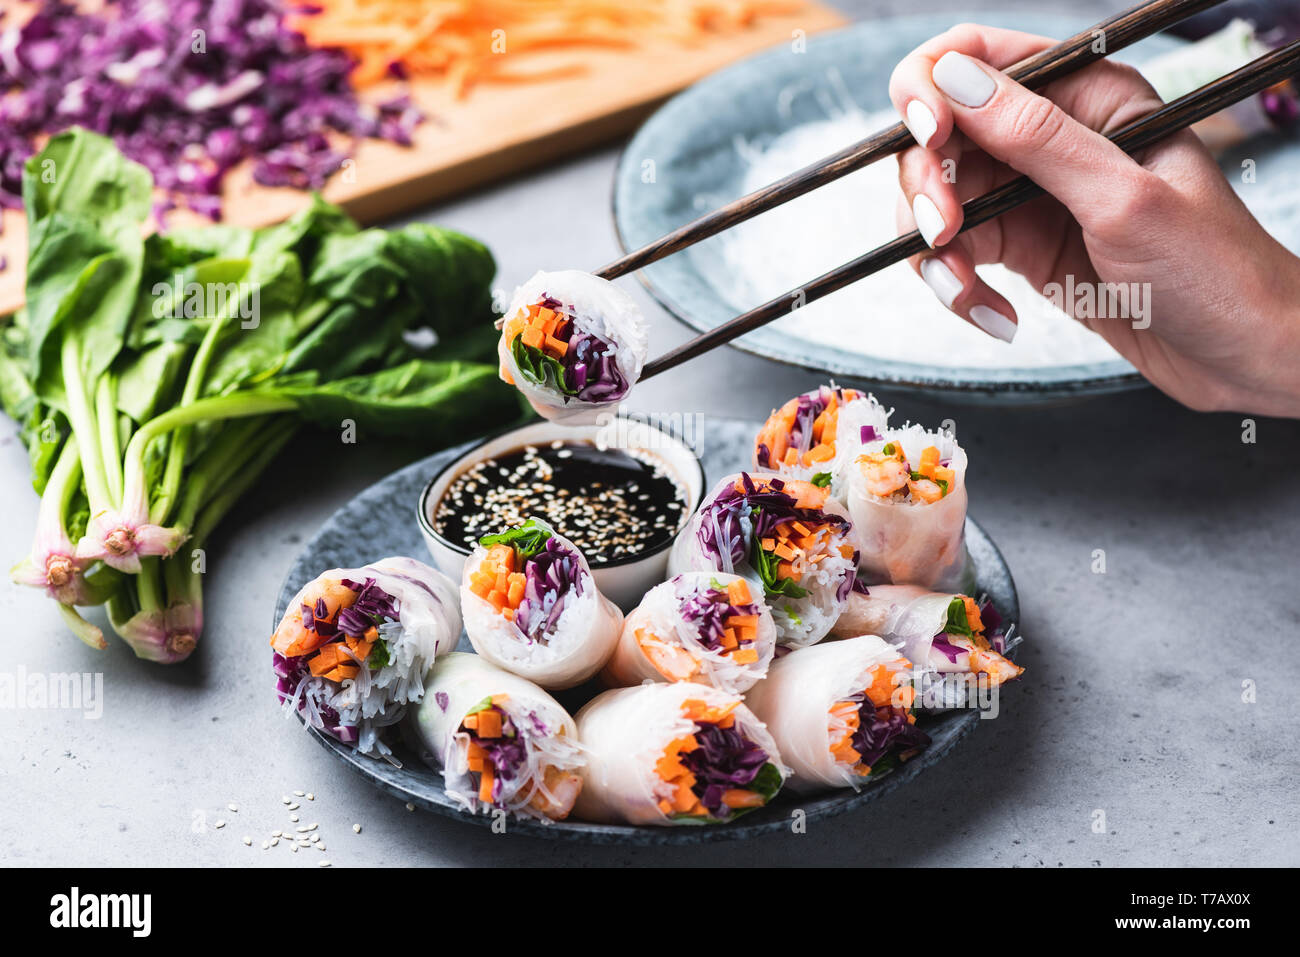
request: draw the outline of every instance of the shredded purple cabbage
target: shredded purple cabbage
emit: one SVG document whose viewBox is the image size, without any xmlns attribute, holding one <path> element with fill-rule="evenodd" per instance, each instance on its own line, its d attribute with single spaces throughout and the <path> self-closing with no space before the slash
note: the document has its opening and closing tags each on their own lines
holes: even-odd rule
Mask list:
<svg viewBox="0 0 1300 957">
<path fill-rule="evenodd" d="M 510 716 L 500 709 L 496 708 L 502 717 L 502 735 L 498 737 L 485 738 L 471 732 L 473 738 L 486 753 L 494 768 L 494 777 L 492 789 L 493 802 L 499 801 L 504 787 L 504 782 L 513 781 L 527 761 L 527 749 L 525 741 L 518 733 Z"/>
<path fill-rule="evenodd" d="M 111 137 L 126 156 L 143 164 L 169 198 L 158 210 L 160 215 L 179 203 L 210 218 L 220 218 L 223 177 L 238 163 L 251 159 L 253 179 L 264 185 L 319 189 L 347 158 L 351 145 L 331 142 L 331 133 L 354 139 L 373 137 L 408 145 L 421 115 L 405 95 L 375 106 L 359 103 L 347 80 L 354 63 L 341 49 L 315 49 L 284 23 L 285 6 L 276 0 L 105 0 L 102 11 L 82 11 L 66 0 L 40 0 L 33 17 L 21 26 L 0 14 L 0 206 L 20 206 L 22 167 L 42 137 L 79 125 Z"/>
<path fill-rule="evenodd" d="M 875 427 L 870 425 L 865 425 L 860 427 L 860 441 L 864 444 L 874 441 L 881 437 Z"/>
<path fill-rule="evenodd" d="M 870 594 L 868 584 L 863 580 L 855 575 L 850 586 L 851 591 L 866 596 Z"/>
<path fill-rule="evenodd" d="M 374 578 L 367 578 L 363 584 L 344 579 L 343 584 L 359 593 L 353 605 L 340 612 L 337 623 L 340 631 L 352 638 L 362 638 L 372 626 L 377 626 L 388 620 L 399 620 L 398 601 L 377 585 Z"/>
<path fill-rule="evenodd" d="M 525 578 L 524 596 L 515 612 L 513 621 L 521 635 L 530 642 L 547 643 L 549 634 L 554 628 L 565 608 L 570 595 L 581 595 L 583 591 L 583 571 L 578 554 L 553 536 L 547 540 L 543 549 L 526 562 L 523 571 Z"/>
<path fill-rule="evenodd" d="M 940 633 L 934 637 L 932 644 L 932 648 L 945 655 L 951 663 L 956 663 L 959 656 L 968 652 L 966 650 L 948 642 L 944 633 Z"/>
<path fill-rule="evenodd" d="M 771 467 L 771 452 L 768 446 L 764 443 L 758 443 L 756 447 L 756 462 L 759 467 L 766 468 Z"/>
<path fill-rule="evenodd" d="M 611 352 L 612 344 L 597 336 L 577 330 L 573 319 L 577 314 L 576 308 L 544 293 L 539 305 L 569 317 L 555 327 L 554 339 L 567 343 L 568 348 L 559 361 L 565 372 L 565 385 L 575 392 L 574 398 L 587 402 L 615 402 L 623 398 L 630 389 L 630 384 Z"/>
<path fill-rule="evenodd" d="M 276 689 L 278 702 L 283 705 L 292 700 L 300 683 L 310 675 L 308 662 L 310 658 L 306 655 L 287 658 L 273 651 L 273 669 L 277 677 Z M 324 703 L 318 703 L 317 707 L 323 723 L 316 725 L 320 730 L 347 744 L 355 744 L 358 740 L 358 732 L 356 727 L 341 725 L 339 713 Z M 302 714 L 306 709 L 305 698 L 300 698 L 297 709 Z"/>
<path fill-rule="evenodd" d="M 699 745 L 694 751 L 680 755 L 681 762 L 696 778 L 692 791 L 714 818 L 725 819 L 734 812 L 723 803 L 723 793 L 732 788 L 747 789 L 769 759 L 765 750 L 746 736 L 735 723 L 726 729 L 711 723 L 700 723 L 694 737 Z"/>
<path fill-rule="evenodd" d="M 930 736 L 908 721 L 908 714 L 905 709 L 893 706 L 878 708 L 868 699 L 864 698 L 859 709 L 859 726 L 852 736 L 852 746 L 860 756 L 860 762 L 868 766 L 873 766 L 884 756 L 892 751 L 903 752 L 926 747 L 930 744 Z"/>
<path fill-rule="evenodd" d="M 712 652 L 721 648 L 727 619 L 734 615 L 746 616 L 759 614 L 758 604 L 733 605 L 729 602 L 726 591 L 708 587 L 694 588 L 684 576 L 678 576 L 674 580 L 681 616 L 695 628 L 702 646 Z"/>
</svg>

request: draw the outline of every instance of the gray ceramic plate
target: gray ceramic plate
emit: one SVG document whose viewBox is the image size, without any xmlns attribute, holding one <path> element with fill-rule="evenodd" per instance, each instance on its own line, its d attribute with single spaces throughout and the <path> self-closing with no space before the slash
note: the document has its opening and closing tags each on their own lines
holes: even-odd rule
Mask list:
<svg viewBox="0 0 1300 957">
<path fill-rule="evenodd" d="M 1084 21 L 1047 15 L 956 13 L 866 21 L 808 39 L 806 54 L 792 57 L 784 46 L 752 57 L 708 77 L 667 103 L 645 123 L 626 147 L 616 175 L 613 197 L 617 233 L 624 249 L 637 248 L 701 215 L 697 196 L 724 202 L 741 195 L 742 161 L 735 142 L 761 143 L 799 124 L 826 118 L 824 101 L 841 102 L 846 90 L 866 113 L 888 108 L 887 85 L 893 66 L 915 46 L 963 19 L 1061 37 L 1088 26 Z M 929 365 L 872 357 L 802 340 L 768 327 L 745 336 L 736 344 L 746 351 L 803 368 L 832 374 L 844 384 L 883 385 L 910 392 L 953 395 L 995 402 L 1040 402 L 1132 389 L 1143 382 L 1125 360 L 1037 368 L 969 368 Z M 669 311 L 696 330 L 712 329 L 739 312 L 718 288 L 719 258 L 707 241 L 650 266 L 638 274 L 654 296 Z M 1249 155 L 1259 163 L 1258 183 L 1272 183 L 1272 188 L 1239 186 L 1242 196 L 1270 230 L 1292 249 L 1300 249 L 1300 146 L 1278 139 L 1251 142 Z M 1177 46 L 1181 41 L 1157 36 L 1124 52 L 1119 58 L 1137 62 Z M 652 156 L 657 170 L 652 187 L 642 181 L 642 162 Z M 1224 157 L 1225 170 L 1242 170 L 1239 157 Z M 832 90 L 828 77 L 837 72 L 844 82 Z M 1281 184 L 1287 186 L 1280 198 L 1268 195 Z M 866 250 L 847 250 L 845 261 Z"/>
<path fill-rule="evenodd" d="M 333 515 L 306 545 L 284 579 L 271 627 L 276 627 L 287 604 L 304 584 L 329 567 L 354 567 L 387 555 L 407 555 L 424 560 L 428 557 L 415 520 L 415 505 L 429 477 L 467 449 L 468 445 L 436 454 L 393 474 L 364 491 Z M 662 828 L 602 825 L 571 821 L 548 825 L 527 821 L 510 821 L 509 830 L 536 836 L 599 843 L 666 844 L 745 838 L 789 828 L 792 812 L 799 808 L 811 819 L 824 818 L 857 808 L 909 781 L 941 759 L 981 722 L 976 710 L 964 710 L 921 719 L 921 725 L 932 738 L 932 745 L 911 761 L 857 793 L 846 791 L 797 797 L 786 791 L 768 807 L 751 813 L 732 826 Z M 403 765 L 400 769 L 363 755 L 325 735 L 309 730 L 330 755 L 403 801 L 467 822 L 487 826 L 491 818 L 467 814 L 445 794 L 440 773 L 422 763 L 411 747 L 398 740 L 388 740 Z M 967 541 L 975 567 L 978 592 L 986 592 L 1008 624 L 1019 620 L 1018 600 L 1012 576 L 996 546 L 973 521 L 967 520 Z M 748 462 L 758 423 L 712 419 L 707 427 L 712 446 L 701 454 L 708 484 Z M 588 687 L 557 695 L 572 713 L 597 689 Z M 463 634 L 458 651 L 473 651 Z"/>
</svg>

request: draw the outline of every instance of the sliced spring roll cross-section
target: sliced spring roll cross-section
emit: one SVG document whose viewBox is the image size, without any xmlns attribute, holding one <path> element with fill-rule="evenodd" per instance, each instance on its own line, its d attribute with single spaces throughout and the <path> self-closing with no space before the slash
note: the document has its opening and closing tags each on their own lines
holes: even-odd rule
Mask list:
<svg viewBox="0 0 1300 957">
<path fill-rule="evenodd" d="M 928 431 L 918 425 L 890 431 L 867 445 L 846 470 L 845 497 L 861 556 L 861 572 L 870 583 L 916 584 L 932 588 L 960 588 L 969 586 L 964 530 L 968 502 L 965 477 L 968 457 L 949 433 Z"/>
<path fill-rule="evenodd" d="M 271 640 L 278 698 L 289 713 L 301 713 L 305 723 L 369 753 L 389 754 L 387 746 L 377 738 L 379 730 L 402 719 L 407 705 L 419 702 L 425 693 L 424 677 L 437 656 L 454 649 L 462 628 L 455 584 L 442 573 L 413 559 L 395 556 L 357 569 L 330 569 L 303 587 L 290 604 Z"/>
<path fill-rule="evenodd" d="M 911 663 L 882 639 L 872 634 L 796 650 L 774 662 L 769 674 L 747 697 L 748 705 L 765 724 L 794 773 L 791 785 L 800 790 L 848 786 L 858 789 L 870 775 L 877 775 L 929 744 L 929 737 L 915 725 Z"/>
<path fill-rule="evenodd" d="M 617 607 L 598 592 L 587 561 L 574 544 L 537 519 L 530 519 L 522 526 L 498 535 L 484 536 L 466 564 L 460 592 L 466 631 L 474 649 L 492 663 L 549 689 L 570 688 L 592 677 L 607 663 L 619 638 L 624 617 Z"/>
<path fill-rule="evenodd" d="M 592 821 L 665 826 L 729 822 L 772 801 L 788 774 L 772 737 L 737 695 L 691 682 L 649 684 L 605 692 L 590 701 L 576 716 L 579 736 L 588 755 L 582 772 L 584 785 L 576 806 L 576 816 Z"/>
<path fill-rule="evenodd" d="M 476 655 L 453 653 L 439 659 L 428 678 L 428 692 L 416 712 L 415 727 L 424 746 L 442 767 L 446 793 L 474 814 L 499 808 L 522 817 L 544 820 L 561 820 L 568 816 L 583 785 L 579 772 L 584 760 L 574 720 L 559 703 L 537 685 L 509 673 Z"/>
<path fill-rule="evenodd" d="M 876 439 L 886 428 L 889 414 L 871 394 L 825 385 L 791 399 L 771 415 L 758 434 L 755 444 L 754 465 L 759 470 L 776 472 L 784 477 L 805 480 L 832 488 L 832 494 L 838 496 L 843 472 L 865 443 Z"/>
<path fill-rule="evenodd" d="M 633 686 L 645 681 L 687 681 L 710 685 L 731 693 L 743 693 L 764 676 L 776 649 L 776 627 L 769 610 L 761 601 L 754 601 L 749 582 L 737 575 L 716 572 L 686 572 L 651 589 L 637 608 L 627 615 L 616 650 L 601 676 L 611 686 Z"/>
<path fill-rule="evenodd" d="M 833 630 L 836 635 L 878 634 L 890 640 L 902 643 L 904 654 L 921 669 L 939 673 L 986 673 L 993 687 L 1017 677 L 1025 670 L 1005 657 L 1006 637 L 1001 628 L 1001 618 L 989 603 L 980 604 L 967 595 L 933 592 L 918 586 L 880 586 L 871 586 L 865 594 L 855 589 L 843 614 Z"/>
<path fill-rule="evenodd" d="M 740 575 L 749 580 L 772 612 L 780 644 L 799 647 L 817 642 L 826 635 L 842 611 L 856 575 L 858 557 L 850 523 L 843 507 L 828 496 L 828 490 L 804 481 L 738 472 L 718 482 L 674 543 L 669 562 L 670 573 L 717 570 Z"/>
<path fill-rule="evenodd" d="M 623 400 L 639 377 L 647 355 L 648 343 L 645 319 L 631 297 L 612 283 L 583 272 L 573 271 L 539 272 L 517 289 L 501 324 L 502 334 L 498 347 L 501 379 L 516 386 L 539 414 L 549 419 L 576 424 L 594 420 L 599 413 Z"/>
</svg>

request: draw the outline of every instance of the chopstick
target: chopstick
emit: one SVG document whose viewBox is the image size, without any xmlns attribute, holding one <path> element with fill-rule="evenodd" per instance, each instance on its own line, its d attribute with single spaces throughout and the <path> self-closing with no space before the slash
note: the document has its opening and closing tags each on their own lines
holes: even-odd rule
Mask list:
<svg viewBox="0 0 1300 957">
<path fill-rule="evenodd" d="M 1126 152 L 1132 154 L 1231 105 L 1300 73 L 1300 39 L 1268 54 L 1176 100 L 1109 135 L 1109 139 Z M 802 306 L 929 248 L 918 232 L 910 232 L 780 297 L 771 300 L 691 340 L 648 363 L 641 374 L 642 381 L 764 325 Z M 964 204 L 964 222 L 960 233 L 973 229 L 1044 193 L 1043 189 L 1027 177 L 1021 177 Z"/>
<path fill-rule="evenodd" d="M 659 260 L 810 191 L 915 144 L 906 126 L 900 123 L 756 191 L 739 198 L 610 263 L 594 274 L 611 280 Z M 1007 75 L 1034 90 L 1148 37 L 1188 17 L 1225 2 L 1221 0 L 1149 0 L 1129 10 L 1102 21 L 1068 39 L 1007 69 Z"/>
</svg>

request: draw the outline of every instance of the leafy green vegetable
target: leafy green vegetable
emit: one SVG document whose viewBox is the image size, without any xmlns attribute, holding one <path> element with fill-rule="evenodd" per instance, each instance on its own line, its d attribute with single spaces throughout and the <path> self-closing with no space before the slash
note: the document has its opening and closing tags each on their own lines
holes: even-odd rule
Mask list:
<svg viewBox="0 0 1300 957">
<path fill-rule="evenodd" d="M 812 484 L 818 487 L 825 488 L 830 486 L 832 481 L 832 475 L 828 472 L 819 472 L 814 475 L 811 480 Z"/>
<path fill-rule="evenodd" d="M 538 348 L 524 344 L 521 336 L 516 336 L 512 341 L 510 346 L 512 354 L 521 373 L 532 382 L 540 386 L 556 390 L 566 395 L 576 395 L 578 390 L 567 385 L 564 367 L 555 357 L 548 355 Z"/>
<path fill-rule="evenodd" d="M 950 602 L 947 611 L 947 617 L 944 631 L 949 634 L 967 637 L 973 637 L 973 631 L 969 623 L 964 600 L 961 596 L 956 596 Z"/>
<path fill-rule="evenodd" d="M 535 519 L 530 518 L 523 525 L 499 534 L 485 536 L 479 539 L 479 544 L 486 549 L 499 544 L 508 545 L 514 549 L 522 563 L 541 552 L 554 533 L 550 528 Z"/>
<path fill-rule="evenodd" d="M 489 709 L 493 706 L 492 696 L 490 695 L 481 700 L 466 712 L 466 716 L 476 714 Z"/>
<path fill-rule="evenodd" d="M 23 574 L 58 599 L 65 619 L 81 639 L 96 643 L 100 632 L 78 615 L 72 604 L 108 602 L 110 622 L 141 657 L 167 662 L 182 660 L 192 649 L 202 619 L 200 577 L 188 558 L 305 422 L 321 426 L 343 439 L 398 436 L 440 446 L 519 419 L 524 407 L 517 393 L 496 379 L 491 299 L 495 262 L 482 243 L 425 223 L 390 231 L 359 228 L 344 212 L 318 197 L 291 219 L 263 230 L 217 225 L 144 236 L 152 200 L 151 177 L 101 136 L 77 128 L 53 138 L 25 167 L 23 193 L 30 225 L 26 306 L 0 330 L 0 404 L 21 426 L 38 493 L 54 498 Z M 45 578 L 46 558 L 56 554 L 73 563 L 72 582 L 57 586 Z M 315 468 L 328 467 L 329 444 L 312 452 Z M 189 534 L 192 544 L 171 554 Z"/>
</svg>

